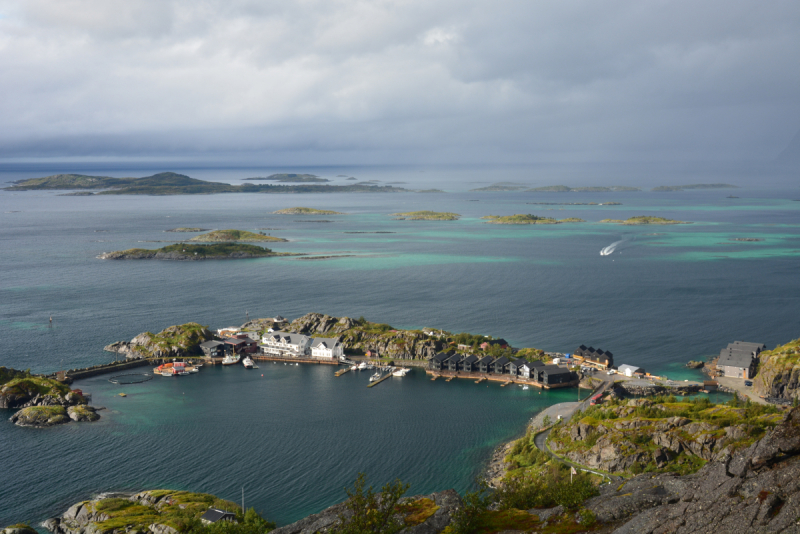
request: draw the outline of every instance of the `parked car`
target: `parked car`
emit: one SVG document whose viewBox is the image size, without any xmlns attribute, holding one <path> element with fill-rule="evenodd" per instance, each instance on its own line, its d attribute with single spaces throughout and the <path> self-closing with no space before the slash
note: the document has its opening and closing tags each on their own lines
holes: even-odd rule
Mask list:
<svg viewBox="0 0 800 534">
<path fill-rule="evenodd" d="M 607 372 L 608 375 L 612 375 L 616 374 L 616 371 L 612 369 Z"/>
<path fill-rule="evenodd" d="M 753 385 L 753 382 L 749 380 L 745 380 L 744 383 L 745 386 L 749 387 Z"/>
</svg>

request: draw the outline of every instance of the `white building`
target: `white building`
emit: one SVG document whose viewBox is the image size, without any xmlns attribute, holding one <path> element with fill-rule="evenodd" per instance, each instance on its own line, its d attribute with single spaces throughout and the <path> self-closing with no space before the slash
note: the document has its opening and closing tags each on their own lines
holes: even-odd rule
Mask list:
<svg viewBox="0 0 800 534">
<path fill-rule="evenodd" d="M 289 356 L 298 357 L 307 355 L 310 346 L 312 341 L 310 337 L 300 334 L 277 331 L 262 336 L 261 352 L 266 355 L 277 356 Z"/>
<path fill-rule="evenodd" d="M 231 337 L 235 335 L 239 332 L 240 328 L 236 326 L 232 327 L 222 328 L 217 330 L 217 335 L 220 337 Z"/>
<path fill-rule="evenodd" d="M 328 359 L 339 359 L 344 357 L 343 348 L 342 344 L 337 339 L 331 338 L 314 338 L 311 344 L 311 356 L 315 358 Z"/>
<path fill-rule="evenodd" d="M 637 374 L 643 374 L 644 370 L 636 366 L 626 364 L 618 365 L 618 372 L 628 377 L 631 377 Z"/>
</svg>

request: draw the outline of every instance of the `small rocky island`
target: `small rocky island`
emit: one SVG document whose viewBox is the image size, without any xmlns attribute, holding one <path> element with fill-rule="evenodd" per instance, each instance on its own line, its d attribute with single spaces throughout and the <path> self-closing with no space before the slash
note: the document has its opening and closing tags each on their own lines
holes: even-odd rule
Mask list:
<svg viewBox="0 0 800 534">
<path fill-rule="evenodd" d="M 554 224 L 587 222 L 579 218 L 568 218 L 559 220 L 552 218 L 538 216 L 531 214 L 514 214 L 516 215 L 504 216 L 489 215 L 481 218 L 487 219 L 486 223 L 491 224 L 518 225 L 528 225 L 535 224 L 539 225 L 546 224 L 552 225 Z"/>
<path fill-rule="evenodd" d="M 275 174 L 265 177 L 257 177 L 245 178 L 245 180 L 257 181 L 261 180 L 266 181 L 274 181 L 284 183 L 319 183 L 330 182 L 330 180 L 310 174 L 280 173 L 279 174 Z"/>
<path fill-rule="evenodd" d="M 278 210 L 273 212 L 273 214 L 288 215 L 340 215 L 345 213 L 343 213 L 330 210 L 324 210 L 305 207 L 295 207 Z"/>
<path fill-rule="evenodd" d="M 426 220 L 430 221 L 434 220 L 443 221 L 449 221 L 458 220 L 461 216 L 460 214 L 449 212 L 419 211 L 412 211 L 414 212 L 396 213 L 391 214 L 396 217 L 396 220 Z"/>
<path fill-rule="evenodd" d="M 209 231 L 209 229 L 200 228 L 186 227 L 181 227 L 177 228 L 171 229 L 165 231 L 167 232 L 184 233 L 191 233 L 198 232 Z"/>
<path fill-rule="evenodd" d="M 600 223 L 612 223 L 626 225 L 667 225 L 688 224 L 692 224 L 691 222 L 679 221 L 660 217 L 648 216 L 635 216 L 626 220 L 608 219 L 601 220 Z"/>
<path fill-rule="evenodd" d="M 20 426 L 37 427 L 47 427 L 72 422 L 92 422 L 100 418 L 94 408 L 88 405 L 86 399 L 79 390 L 73 391 L 65 384 L 56 380 L 35 375 L 22 371 L 0 367 L 0 408 L 19 409 L 9 420 Z"/>
<path fill-rule="evenodd" d="M 716 183 L 712 184 L 695 184 L 671 186 L 659 186 L 652 189 L 655 192 L 672 192 L 688 190 L 724 189 L 738 188 L 738 186 L 722 183 Z"/>
<path fill-rule="evenodd" d="M 272 242 L 287 242 L 288 240 L 281 238 L 267 235 L 262 232 L 258 233 L 240 230 L 229 229 L 227 230 L 216 230 L 209 233 L 193 237 L 188 241 L 199 242 L 263 242 L 267 241 Z"/>
<path fill-rule="evenodd" d="M 170 245 L 157 249 L 142 249 L 138 248 L 99 254 L 98 258 L 106 260 L 137 260 L 144 259 L 189 261 L 206 260 L 239 259 L 247 259 L 278 256 L 297 256 L 303 254 L 291 253 L 279 253 L 267 248 L 240 243 L 225 243 L 203 245 L 181 243 Z"/>
<path fill-rule="evenodd" d="M 599 186 L 577 187 L 573 187 L 562 185 L 554 185 L 527 189 L 530 192 L 632 192 L 641 191 L 641 189 L 639 188 L 627 186 Z"/>
</svg>

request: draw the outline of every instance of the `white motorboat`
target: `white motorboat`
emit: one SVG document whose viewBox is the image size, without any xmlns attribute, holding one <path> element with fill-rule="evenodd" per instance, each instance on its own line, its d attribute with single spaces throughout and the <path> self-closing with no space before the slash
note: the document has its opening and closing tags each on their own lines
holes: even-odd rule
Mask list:
<svg viewBox="0 0 800 534">
<path fill-rule="evenodd" d="M 363 370 L 367 369 L 368 366 L 366 362 L 361 362 L 358 366 L 358 370 Z"/>
<path fill-rule="evenodd" d="M 526 385 L 521 389 L 526 390 L 530 389 L 529 388 L 529 387 L 530 386 Z"/>
<path fill-rule="evenodd" d="M 358 366 L 357 365 L 353 365 L 350 369 L 352 371 L 356 371 L 358 370 Z"/>
<path fill-rule="evenodd" d="M 396 377 L 404 377 L 410 370 L 411 369 L 400 368 L 392 372 L 392 374 Z"/>
<path fill-rule="evenodd" d="M 381 376 L 380 372 L 377 372 L 371 376 L 369 380 L 371 382 L 373 382 L 378 380 L 382 377 Z"/>
<path fill-rule="evenodd" d="M 245 368 L 249 369 L 253 369 L 254 364 L 253 360 L 248 356 L 247 356 L 242 362 Z"/>
</svg>

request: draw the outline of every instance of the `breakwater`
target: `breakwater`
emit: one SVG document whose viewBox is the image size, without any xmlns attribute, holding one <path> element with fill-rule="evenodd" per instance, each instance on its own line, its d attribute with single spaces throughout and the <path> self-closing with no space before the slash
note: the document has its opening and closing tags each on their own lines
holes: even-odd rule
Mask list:
<svg viewBox="0 0 800 534">
<path fill-rule="evenodd" d="M 130 360 L 97 365 L 79 369 L 70 369 L 65 372 L 67 377 L 74 380 L 88 378 L 103 374 L 135 368 L 147 365 L 152 365 L 152 362 L 145 359 Z M 58 378 L 60 373 L 56 373 L 46 376 L 49 378 Z"/>
<path fill-rule="evenodd" d="M 532 379 L 522 377 L 503 374 L 496 374 L 475 372 L 453 371 L 442 370 L 442 371 L 428 369 L 426 373 L 434 378 L 445 377 L 449 380 L 454 378 L 471 379 L 475 381 L 490 381 L 534 386 L 544 389 L 553 389 L 573 387 L 577 387 L 580 382 L 576 380 L 563 383 L 549 385 L 538 382 Z"/>
</svg>

